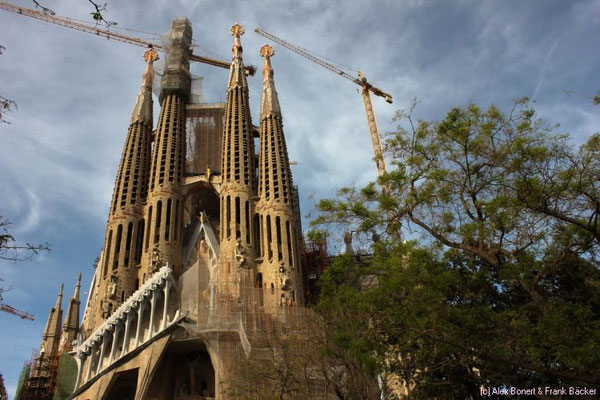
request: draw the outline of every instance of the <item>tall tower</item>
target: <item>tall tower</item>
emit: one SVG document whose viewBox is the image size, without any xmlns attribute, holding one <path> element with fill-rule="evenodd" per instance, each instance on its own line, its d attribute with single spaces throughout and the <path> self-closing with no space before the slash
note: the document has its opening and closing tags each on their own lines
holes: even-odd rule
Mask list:
<svg viewBox="0 0 600 400">
<path fill-rule="evenodd" d="M 98 296 L 95 300 L 93 316 L 90 322 L 90 328 L 96 327 L 124 302 L 139 286 L 138 273 L 142 255 L 142 244 L 145 230 L 144 205 L 148 190 L 147 185 L 151 152 L 153 117 L 152 83 L 154 74 L 153 62 L 159 57 L 154 50 L 148 50 L 144 56 L 147 63 L 143 78 L 143 83 L 134 108 L 116 179 L 107 225 L 105 243 L 102 260 L 97 267 L 96 277 L 98 281 Z"/>
<path fill-rule="evenodd" d="M 186 19 L 174 19 L 169 32 L 172 43 L 166 58 L 165 72 L 162 78 L 160 95 L 161 109 L 156 133 L 149 180 L 149 188 L 147 204 L 147 233 L 144 240 L 144 261 L 140 274 L 142 282 L 149 278 L 159 264 L 169 263 L 177 277 L 181 272 L 183 196 L 182 192 L 185 164 L 185 132 L 186 104 L 190 96 L 191 84 L 191 77 L 189 69 L 189 58 L 192 35 L 191 23 Z"/>
<path fill-rule="evenodd" d="M 259 192 L 258 208 L 261 243 L 259 256 L 262 261 L 259 267 L 261 285 L 266 286 L 264 292 L 266 303 L 272 307 L 303 304 L 302 280 L 299 268 L 297 220 L 294 208 L 294 196 L 292 178 L 283 129 L 282 116 L 277 93 L 275 89 L 271 59 L 275 52 L 270 45 L 264 45 L 258 53 L 264 58 L 263 77 L 263 85 L 260 115 Z"/>
<path fill-rule="evenodd" d="M 245 29 L 239 24 L 234 24 L 230 31 L 234 38 L 232 63 L 230 69 L 222 144 L 222 183 L 220 195 L 221 216 L 220 231 L 220 253 L 221 279 L 229 285 L 230 293 L 240 293 L 232 285 L 238 283 L 243 286 L 249 283 L 253 286 L 253 274 L 255 250 L 254 245 L 255 241 L 253 224 L 254 218 L 254 201 L 256 181 L 255 175 L 254 148 L 248 90 L 242 57 L 242 49 L 240 38 Z"/>
<path fill-rule="evenodd" d="M 63 329 L 59 347 L 61 351 L 70 350 L 73 342 L 77 337 L 79 330 L 80 299 L 79 301 L 81 282 L 81 272 L 78 277 L 78 278 L 73 297 L 69 301 L 63 326 Z"/>
</svg>

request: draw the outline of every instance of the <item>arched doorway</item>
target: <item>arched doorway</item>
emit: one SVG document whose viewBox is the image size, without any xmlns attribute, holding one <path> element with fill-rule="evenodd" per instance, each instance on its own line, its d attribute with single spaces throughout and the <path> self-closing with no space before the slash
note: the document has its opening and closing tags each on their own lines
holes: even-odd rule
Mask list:
<svg viewBox="0 0 600 400">
<path fill-rule="evenodd" d="M 155 373 L 149 392 L 155 399 L 191 400 L 210 399 L 215 397 L 216 389 L 215 371 L 209 354 L 203 342 L 197 339 L 174 342 L 170 344 Z"/>
<path fill-rule="evenodd" d="M 138 368 L 137 368 L 117 373 L 113 378 L 111 385 L 105 400 L 130 400 L 135 398 L 138 376 Z"/>
</svg>

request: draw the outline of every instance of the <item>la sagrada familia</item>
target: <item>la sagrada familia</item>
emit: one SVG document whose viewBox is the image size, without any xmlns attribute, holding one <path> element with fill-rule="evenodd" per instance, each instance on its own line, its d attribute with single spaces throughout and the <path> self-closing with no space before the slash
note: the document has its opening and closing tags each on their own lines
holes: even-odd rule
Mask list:
<svg viewBox="0 0 600 400">
<path fill-rule="evenodd" d="M 16 398 L 107 399 L 227 399 L 227 382 L 239 358 L 261 350 L 260 333 L 273 324 L 285 324 L 303 307 L 315 274 L 303 270 L 300 253 L 303 244 L 297 191 L 293 184 L 272 65 L 273 48 L 265 44 L 259 51 L 264 60 L 259 126 L 252 124 L 247 81 L 240 38 L 245 29 L 239 24 L 232 25 L 233 44 L 226 103 L 191 103 L 190 47 L 192 43 L 192 28 L 188 19 L 174 19 L 168 32 L 171 40 L 160 85 L 160 115 L 154 127 L 152 88 L 156 53 L 151 49 L 144 54 L 147 63 L 120 160 L 107 222 L 104 246 L 97 262 L 80 324 L 80 277 L 62 325 L 62 287 L 45 329 L 39 354 L 24 375 Z M 255 155 L 255 137 L 261 146 Z M 192 152 L 192 161 L 185 159 Z"/>
</svg>

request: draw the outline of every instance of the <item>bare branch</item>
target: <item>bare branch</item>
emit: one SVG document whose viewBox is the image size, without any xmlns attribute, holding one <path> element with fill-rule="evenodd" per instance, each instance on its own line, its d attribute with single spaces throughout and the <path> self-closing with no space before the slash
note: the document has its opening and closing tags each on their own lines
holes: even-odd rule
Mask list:
<svg viewBox="0 0 600 400">
<path fill-rule="evenodd" d="M 42 5 L 37 1 L 36 0 L 32 0 L 35 5 L 35 7 L 41 9 L 44 14 L 53 15 L 57 14 L 52 10 Z"/>
</svg>

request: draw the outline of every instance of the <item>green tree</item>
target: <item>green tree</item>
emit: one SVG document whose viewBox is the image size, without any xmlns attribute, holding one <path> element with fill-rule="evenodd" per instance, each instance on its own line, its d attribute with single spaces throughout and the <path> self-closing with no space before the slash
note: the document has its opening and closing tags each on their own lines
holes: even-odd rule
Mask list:
<svg viewBox="0 0 600 400">
<path fill-rule="evenodd" d="M 324 275 L 322 307 L 330 313 L 351 303 L 369 312 L 369 329 L 349 337 L 347 348 L 359 347 L 362 362 L 387 373 L 399 375 L 411 388 L 412 398 L 460 398 L 477 397 L 480 385 L 510 385 L 520 387 L 544 385 L 600 386 L 600 271 L 598 267 L 600 196 L 600 135 L 596 134 L 577 150 L 572 146 L 568 136 L 554 133 L 555 127 L 537 118 L 527 99 L 521 99 L 506 115 L 495 107 L 483 111 L 475 105 L 451 110 L 442 122 L 413 121 L 410 114 L 398 113 L 397 121 L 407 122 L 387 137 L 387 149 L 393 170 L 361 190 L 344 188 L 337 198 L 319 201 L 315 225 L 337 224 L 370 237 L 375 232 L 380 239 L 373 247 L 373 256 L 366 267 L 340 261 Z M 364 287 L 355 284 L 368 276 L 377 276 L 379 285 Z M 400 243 L 399 234 L 414 241 Z"/>
</svg>

